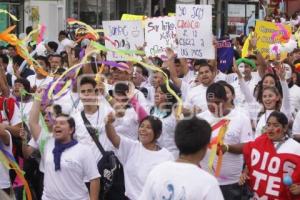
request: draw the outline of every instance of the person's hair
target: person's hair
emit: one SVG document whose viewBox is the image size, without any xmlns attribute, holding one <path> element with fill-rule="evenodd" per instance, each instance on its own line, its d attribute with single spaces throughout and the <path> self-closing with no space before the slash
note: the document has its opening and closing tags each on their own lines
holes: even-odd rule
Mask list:
<svg viewBox="0 0 300 200">
<path fill-rule="evenodd" d="M 207 60 L 205 59 L 199 59 L 195 60 L 193 65 L 196 66 L 196 65 L 203 66 L 207 66 L 208 64 Z"/>
<path fill-rule="evenodd" d="M 76 128 L 75 124 L 75 120 L 70 116 L 66 114 L 62 113 L 61 113 L 57 115 L 56 118 L 61 117 L 66 117 L 67 119 L 67 123 L 68 123 L 70 128 L 72 129 L 73 128 L 72 136 L 75 132 L 75 128 Z"/>
<path fill-rule="evenodd" d="M 154 134 L 154 138 L 153 141 L 157 140 L 160 136 L 162 132 L 162 123 L 160 119 L 156 117 L 150 115 L 146 117 L 139 123 L 139 128 L 143 122 L 147 120 L 148 120 L 151 126 L 152 130 Z"/>
<path fill-rule="evenodd" d="M 0 58 L 2 58 L 3 63 L 8 64 L 9 63 L 9 59 L 7 55 L 3 54 L 2 55 L 1 53 Z"/>
<path fill-rule="evenodd" d="M 20 55 L 17 55 L 13 57 L 13 63 L 19 65 L 17 66 L 21 66 L 21 64 L 22 64 L 24 60 Z"/>
<path fill-rule="evenodd" d="M 279 92 L 279 93 L 282 97 L 282 88 L 279 80 L 277 76 L 273 74 L 269 73 L 265 74 L 261 80 L 261 81 L 258 82 L 257 86 L 254 91 L 256 98 L 259 103 L 262 103 L 263 86 L 263 83 L 266 78 L 269 77 L 273 78 L 274 82 L 275 82 L 275 86 Z"/>
<path fill-rule="evenodd" d="M 52 49 L 55 53 L 57 50 L 59 45 L 55 42 L 53 41 L 48 42 L 47 44 L 51 50 Z"/>
<path fill-rule="evenodd" d="M 153 64 L 158 66 L 161 67 L 163 63 L 162 59 L 156 56 L 156 57 L 153 58 Z"/>
<path fill-rule="evenodd" d="M 47 58 L 44 56 L 38 55 L 40 56 L 38 56 L 34 59 L 39 60 L 41 60 L 45 62 L 47 68 L 48 67 L 50 66 L 50 64 Z"/>
<path fill-rule="evenodd" d="M 203 67 L 208 67 L 211 72 L 214 72 L 215 70 L 216 69 L 212 66 L 207 62 L 208 63 L 204 63 L 201 65 L 199 65 L 199 67 L 198 71 Z"/>
<path fill-rule="evenodd" d="M 62 107 L 60 105 L 56 104 L 53 105 L 53 110 L 55 115 L 58 116 L 62 114 L 63 114 L 62 111 Z"/>
<path fill-rule="evenodd" d="M 161 84 L 159 87 L 164 94 L 165 94 L 167 98 L 165 103 L 166 103 L 165 107 L 163 108 L 166 109 L 167 113 L 166 117 L 170 115 L 172 113 L 172 109 L 175 104 L 177 103 L 177 99 L 169 92 L 166 84 Z M 179 88 L 176 87 L 173 83 L 169 82 L 169 85 L 170 89 L 174 91 L 179 97 L 181 96 L 181 92 Z"/>
<path fill-rule="evenodd" d="M 61 67 L 60 67 L 56 70 L 55 74 L 57 75 L 61 75 L 67 70 L 65 68 Z"/>
<path fill-rule="evenodd" d="M 9 49 L 7 48 L 12 48 L 16 50 L 16 47 L 14 45 L 8 44 L 6 48 Z"/>
<path fill-rule="evenodd" d="M 127 84 L 123 82 L 119 82 L 115 84 L 114 90 L 114 94 L 118 94 L 124 96 L 126 96 L 126 92 L 130 91 L 129 90 L 129 88 L 128 84 Z"/>
<path fill-rule="evenodd" d="M 61 61 L 63 61 L 63 59 L 61 55 L 59 54 L 51 54 L 50 56 L 49 54 L 48 60 L 51 56 L 52 58 L 55 57 L 61 58 Z"/>
<path fill-rule="evenodd" d="M 25 31 L 26 35 L 30 35 L 29 34 L 33 29 L 33 27 L 32 26 L 28 26 L 28 28 L 27 26 Z"/>
<path fill-rule="evenodd" d="M 273 111 L 269 116 L 267 120 L 267 123 L 271 117 L 275 117 L 276 119 L 283 127 L 287 126 L 289 122 L 287 117 L 284 113 L 277 111 Z"/>
<path fill-rule="evenodd" d="M 175 130 L 175 143 L 181 155 L 189 155 L 194 154 L 203 149 L 209 144 L 212 130 L 210 125 L 209 125 L 207 121 L 198 118 L 194 116 L 193 118 L 185 120 L 182 120 L 177 123 Z"/>
<path fill-rule="evenodd" d="M 62 29 L 59 33 L 59 35 L 64 35 L 66 38 L 68 36 L 67 32 L 66 32 L 63 30 Z"/>
<path fill-rule="evenodd" d="M 141 69 L 142 71 L 142 75 L 146 77 L 150 76 L 149 75 L 149 74 L 148 70 L 144 67 L 142 67 L 144 66 L 138 63 L 137 63 L 132 66 L 137 67 Z"/>
<path fill-rule="evenodd" d="M 160 69 L 167 75 L 168 79 L 170 79 L 170 71 L 168 69 L 162 68 L 164 69 Z M 159 71 L 154 71 L 156 72 L 152 72 L 155 73 L 162 73 Z"/>
<path fill-rule="evenodd" d="M 23 78 L 19 78 L 17 79 L 16 79 L 14 83 L 17 84 L 15 83 L 19 83 L 23 85 L 25 91 L 29 93 L 31 90 L 30 83 L 27 79 Z M 27 93 L 26 96 L 28 95 Z"/>
<path fill-rule="evenodd" d="M 226 93 L 226 91 L 225 87 L 229 88 L 229 89 L 234 97 L 235 95 L 235 91 L 233 86 L 229 84 L 225 81 L 219 80 L 221 81 L 216 82 L 220 84 L 224 87 L 225 91 Z M 234 101 L 232 98 L 231 104 L 234 105 Z"/>
<path fill-rule="evenodd" d="M 80 86 L 87 84 L 90 84 L 95 88 L 97 84 L 96 82 L 93 78 L 87 77 L 83 77 L 80 82 Z"/>
<path fill-rule="evenodd" d="M 206 94 L 206 98 L 208 101 L 211 97 L 221 99 L 225 101 L 227 101 L 227 98 L 226 91 L 223 85 L 219 83 L 215 83 L 211 84 L 207 89 Z"/>
</svg>

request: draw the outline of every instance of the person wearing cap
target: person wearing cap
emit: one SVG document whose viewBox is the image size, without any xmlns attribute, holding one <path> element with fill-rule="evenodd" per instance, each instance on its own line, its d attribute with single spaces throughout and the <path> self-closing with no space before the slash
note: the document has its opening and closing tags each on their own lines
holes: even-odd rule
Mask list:
<svg viewBox="0 0 300 200">
<path fill-rule="evenodd" d="M 111 96 L 107 94 L 109 90 L 114 90 L 115 85 L 116 84 L 119 82 L 124 82 L 128 84 L 129 86 L 134 88 L 134 95 L 141 106 L 143 106 L 147 111 L 150 108 L 146 99 L 143 93 L 134 87 L 134 84 L 131 82 L 132 78 L 132 72 L 131 68 L 128 64 L 123 62 L 119 62 L 118 65 L 118 67 L 113 67 L 112 70 L 112 75 L 113 83 L 114 85 L 106 85 L 107 91 L 106 99 L 109 100 Z M 112 103 L 115 101 L 109 101 L 111 104 L 112 106 Z"/>
</svg>

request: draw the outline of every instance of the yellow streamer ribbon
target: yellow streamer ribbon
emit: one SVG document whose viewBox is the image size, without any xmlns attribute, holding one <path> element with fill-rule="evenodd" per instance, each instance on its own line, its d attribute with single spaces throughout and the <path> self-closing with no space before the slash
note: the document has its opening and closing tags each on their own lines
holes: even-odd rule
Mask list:
<svg viewBox="0 0 300 200">
<path fill-rule="evenodd" d="M 215 158 L 217 154 L 218 145 L 223 145 L 224 143 L 224 137 L 226 132 L 228 128 L 229 120 L 227 120 L 223 126 L 220 129 L 218 133 L 216 143 L 212 144 L 212 145 L 209 157 L 208 163 L 208 167 L 211 173 L 213 172 L 213 166 Z M 216 176 L 219 176 L 220 171 L 222 162 L 220 162 L 218 161 L 215 173 Z M 222 161 L 222 152 L 219 156 L 219 160 Z"/>
<path fill-rule="evenodd" d="M 0 9 L 0 13 L 4 13 L 8 15 L 15 21 L 19 21 L 21 20 L 17 19 L 18 18 L 6 10 Z"/>
</svg>

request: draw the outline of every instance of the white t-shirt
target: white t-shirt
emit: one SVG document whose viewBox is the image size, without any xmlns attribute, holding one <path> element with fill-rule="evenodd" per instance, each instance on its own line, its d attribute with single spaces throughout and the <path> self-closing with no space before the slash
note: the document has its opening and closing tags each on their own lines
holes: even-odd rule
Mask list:
<svg viewBox="0 0 300 200">
<path fill-rule="evenodd" d="M 93 115 L 85 114 L 91 125 L 99 131 L 99 135 L 98 137 L 101 144 L 105 150 L 111 150 L 114 148 L 113 147 L 106 135 L 105 128 L 105 120 L 107 116 L 110 112 L 114 112 L 112 108 L 106 105 L 101 105 L 100 104 L 98 112 L 97 110 Z M 74 118 L 76 126 L 75 131 L 74 137 L 78 142 L 82 144 L 87 145 L 90 147 L 97 161 L 98 162 L 102 157 L 101 153 L 100 152 L 89 133 L 88 132 L 81 116 L 81 112 L 77 112 L 71 115 Z"/>
<path fill-rule="evenodd" d="M 126 109 L 125 114 L 123 117 L 118 118 L 116 117 L 114 122 L 113 124 L 117 133 L 127 137 L 131 139 L 136 140 L 138 139 L 138 135 L 137 134 L 139 125 L 137 113 L 135 112 L 134 108 L 131 107 Z"/>
<path fill-rule="evenodd" d="M 298 112 L 294 121 L 292 130 L 292 134 L 295 135 L 296 134 L 300 134 L 300 112 Z"/>
<path fill-rule="evenodd" d="M 226 119 L 230 120 L 227 130 L 224 137 L 224 143 L 229 145 L 236 144 L 245 143 L 253 140 L 254 139 L 252 131 L 250 119 L 243 113 L 231 112 L 226 116 L 222 118 L 217 118 L 211 114 L 208 110 L 196 116 L 206 120 L 212 126 L 217 123 L 222 119 Z M 227 152 L 223 155 L 223 159 L 222 166 L 220 172 L 220 176 L 217 178 L 220 184 L 220 185 L 224 185 L 233 184 L 238 182 L 242 169 L 243 161 L 243 157 L 244 156 Z M 211 150 L 209 148 L 204 158 L 200 164 L 204 170 L 209 171 L 208 166 L 208 162 Z M 220 127 L 212 132 L 211 141 L 213 141 L 218 135 Z M 214 161 L 214 169 L 216 169 L 218 157 L 217 154 Z"/>
<path fill-rule="evenodd" d="M 125 191 L 126 196 L 132 200 L 136 200 L 141 193 L 145 182 L 148 175 L 153 168 L 155 166 L 165 161 L 174 160 L 172 154 L 167 150 L 163 148 L 158 151 L 151 151 L 146 149 L 139 141 L 135 141 L 121 136 L 120 144 L 116 154 L 122 164 L 124 169 L 125 187 Z"/>
<path fill-rule="evenodd" d="M 214 199 L 217 200 L 223 200 L 223 196 L 218 184 L 217 180 L 211 175 L 195 165 L 186 163 L 181 163 L 169 161 L 161 164 L 157 166 L 152 170 L 147 178 L 146 182 L 139 200 L 160 200 L 164 199 L 181 200 L 210 200 Z"/>
<path fill-rule="evenodd" d="M 26 103 L 19 102 L 19 107 L 20 105 L 19 110 L 20 108 L 19 117 L 21 120 L 22 118 L 23 117 L 24 119 L 26 123 L 28 123 L 29 117 L 30 112 L 32 107 L 33 102 L 31 101 L 30 101 Z M 23 116 L 21 115 L 23 114 Z"/>
<path fill-rule="evenodd" d="M 191 88 L 188 93 L 186 98 L 185 105 L 186 107 L 191 108 L 194 106 L 200 107 L 199 108 L 203 111 L 207 110 L 206 92 L 207 89 L 208 88 L 202 85 L 198 85 L 198 86 Z"/>
<path fill-rule="evenodd" d="M 189 85 L 193 84 L 194 80 L 195 82 L 196 77 L 197 77 L 195 72 L 193 70 L 189 70 L 187 74 L 182 78 L 180 79 Z"/>
<path fill-rule="evenodd" d="M 291 110 L 294 113 L 296 113 L 296 109 L 298 112 L 300 109 L 300 87 L 296 85 L 292 85 L 294 86 L 289 89 L 290 98 Z"/>
<path fill-rule="evenodd" d="M 158 141 L 160 146 L 165 148 L 172 153 L 175 158 L 177 158 L 179 153 L 178 149 L 175 143 L 175 137 L 174 132 L 175 134 L 176 120 L 175 113 L 173 112 L 168 117 L 161 119 L 162 123 L 162 131 L 161 136 L 160 136 Z"/>
<path fill-rule="evenodd" d="M 9 174 L 9 170 L 4 166 L 2 162 L 0 162 L 0 189 L 3 189 L 10 188 L 11 184 Z M 12 155 L 12 141 L 11 134 L 7 131 L 5 131 L 9 134 L 10 138 L 10 141 L 8 146 L 2 143 L 2 141 L 0 141 L 0 145 L 4 150 L 8 152 Z"/>
<path fill-rule="evenodd" d="M 72 114 L 70 113 L 81 111 L 82 107 L 80 107 L 80 100 L 79 95 L 80 94 L 69 91 L 68 93 L 59 99 L 54 101 L 54 104 L 60 105 L 62 109 L 62 112 L 66 114 Z"/>
<path fill-rule="evenodd" d="M 27 79 L 30 83 L 31 88 L 32 87 L 36 86 L 37 87 L 45 86 L 49 85 L 50 82 L 54 80 L 53 79 L 52 77 L 47 77 L 43 79 L 39 79 L 36 77 L 36 73 L 35 75 L 31 75 L 27 77 Z"/>
<path fill-rule="evenodd" d="M 214 82 L 222 81 L 226 81 L 227 79 L 227 74 L 224 73 L 218 70 L 218 71 L 215 77 Z"/>
<path fill-rule="evenodd" d="M 88 177 L 88 180 L 92 180 L 100 177 L 97 167 L 97 164 L 94 156 L 89 148 L 79 143 L 67 149 L 62 153 L 61 158 L 61 169 L 55 172 L 54 157 L 52 151 L 53 151 L 55 142 L 54 138 L 50 138 L 45 145 L 45 150 L 43 155 L 42 153 L 42 157 L 45 161 L 44 186 L 43 194 L 42 199 L 45 200 L 89 200 L 89 193 L 84 181 L 84 177 Z"/>
<path fill-rule="evenodd" d="M 20 111 L 17 105 L 15 103 L 14 107 L 14 111 L 11 119 L 10 120 L 9 122 L 8 120 L 8 116 L 7 116 L 5 111 L 3 110 L 5 109 L 1 110 L 2 122 L 3 123 L 7 125 L 15 126 L 16 125 L 22 122 L 20 116 Z"/>
</svg>

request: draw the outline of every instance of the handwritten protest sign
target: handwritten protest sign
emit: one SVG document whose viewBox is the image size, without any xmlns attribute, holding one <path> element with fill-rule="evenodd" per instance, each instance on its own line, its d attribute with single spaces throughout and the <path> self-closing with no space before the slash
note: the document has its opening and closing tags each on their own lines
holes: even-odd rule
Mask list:
<svg viewBox="0 0 300 200">
<path fill-rule="evenodd" d="M 145 48 L 145 52 L 147 56 L 159 56 L 166 55 L 164 50 L 168 47 L 172 49 L 173 49 L 175 53 L 177 48 L 176 39 L 176 28 L 175 17 L 160 17 L 156 18 L 150 18 L 146 20 L 145 33 L 145 40 L 147 44 Z"/>
<path fill-rule="evenodd" d="M 272 34 L 277 31 L 278 31 L 278 28 L 275 23 L 265 21 L 257 20 L 256 23 L 255 29 L 255 33 L 256 33 L 258 38 L 257 45 L 257 50 L 261 53 L 263 57 L 265 57 L 269 54 L 270 50 L 270 45 L 277 43 L 280 43 L 279 39 L 277 38 L 274 40 L 272 40 Z M 291 31 L 291 27 L 287 25 L 283 26 L 289 31 Z M 281 55 L 285 57 L 287 56 L 285 55 Z"/>
<path fill-rule="evenodd" d="M 142 22 L 140 21 L 125 21 L 118 20 L 114 21 L 103 21 L 103 25 L 104 31 L 109 35 L 107 35 L 113 42 L 106 40 L 104 45 L 108 48 L 114 48 L 126 50 L 138 50 L 135 48 L 143 46 L 144 42 L 144 32 L 142 26 Z M 109 51 L 107 54 L 107 59 L 109 60 L 116 61 L 120 61 L 125 60 L 124 57 L 113 52 Z"/>
<path fill-rule="evenodd" d="M 212 9 L 211 5 L 190 5 L 176 4 L 176 20 L 177 28 L 178 50 L 178 57 L 188 58 L 203 59 L 215 59 L 215 51 L 213 46 L 212 29 Z"/>
</svg>

